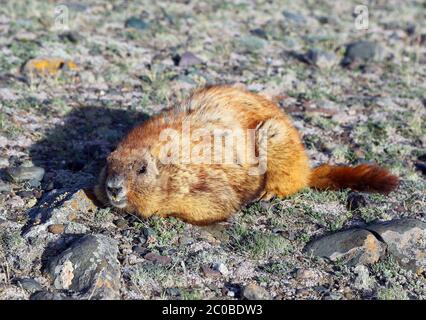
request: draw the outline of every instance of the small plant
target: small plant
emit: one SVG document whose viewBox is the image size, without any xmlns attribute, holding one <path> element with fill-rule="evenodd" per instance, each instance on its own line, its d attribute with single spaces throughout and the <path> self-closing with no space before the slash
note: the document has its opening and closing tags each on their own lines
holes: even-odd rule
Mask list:
<svg viewBox="0 0 426 320">
<path fill-rule="evenodd" d="M 94 222 L 95 222 L 100 225 L 103 225 L 101 224 L 112 222 L 114 215 L 112 211 L 111 212 L 111 208 L 107 207 L 107 208 L 98 209 L 95 213 L 94 218 Z"/>
<path fill-rule="evenodd" d="M 257 259 L 268 258 L 274 255 L 287 255 L 292 249 L 290 242 L 281 236 L 268 232 L 264 232 L 250 228 L 245 224 L 237 224 L 233 229 L 231 233 L 231 246 L 240 251 L 247 254 L 252 257 Z"/>
<path fill-rule="evenodd" d="M 185 288 L 180 290 L 181 294 L 183 300 L 199 300 L 203 299 L 204 295 L 205 295 L 203 291 L 200 289 Z"/>
<path fill-rule="evenodd" d="M 8 252 L 12 251 L 16 249 L 22 244 L 23 244 L 24 240 L 21 236 L 19 230 L 7 230 L 7 229 L 0 232 L 0 246 L 4 251 Z"/>
<path fill-rule="evenodd" d="M 409 299 L 407 295 L 407 292 L 400 286 L 396 285 L 389 288 L 382 288 L 378 290 L 377 294 L 377 298 L 380 300 L 407 300 Z"/>
</svg>

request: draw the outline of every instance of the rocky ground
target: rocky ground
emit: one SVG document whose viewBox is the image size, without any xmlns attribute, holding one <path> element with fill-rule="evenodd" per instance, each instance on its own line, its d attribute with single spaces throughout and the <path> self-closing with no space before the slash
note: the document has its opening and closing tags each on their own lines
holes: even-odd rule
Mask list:
<svg viewBox="0 0 426 320">
<path fill-rule="evenodd" d="M 104 1 L 62 2 L 66 7 L 57 7 L 54 1 L 2 1 L 0 15 L 0 299 L 330 299 L 426 299 L 426 153 L 426 29 L 425 4 L 421 1 L 369 1 L 369 29 L 357 30 L 355 8 L 357 1 L 145 1 Z M 227 222 L 208 227 L 195 227 L 173 219 L 152 219 L 145 221 L 98 206 L 89 191 L 106 156 L 130 127 L 186 96 L 191 89 L 207 83 L 241 83 L 276 100 L 291 117 L 302 135 L 313 164 L 377 162 L 402 178 L 398 191 L 386 196 L 349 192 L 320 192 L 306 190 L 290 198 L 252 204 Z"/>
</svg>

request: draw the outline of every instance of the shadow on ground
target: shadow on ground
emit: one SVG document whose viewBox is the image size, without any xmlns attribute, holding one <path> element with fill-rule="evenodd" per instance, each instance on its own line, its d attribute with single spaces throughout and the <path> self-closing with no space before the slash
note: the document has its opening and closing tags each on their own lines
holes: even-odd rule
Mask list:
<svg viewBox="0 0 426 320">
<path fill-rule="evenodd" d="M 116 109 L 89 106 L 77 108 L 67 114 L 62 122 L 49 131 L 44 139 L 31 146 L 30 153 L 33 163 L 37 166 L 43 167 L 46 171 L 46 183 L 50 179 L 50 183 L 55 183 L 54 188 L 62 188 L 61 181 L 66 180 L 67 173 L 71 179 L 74 174 L 88 174 L 96 176 L 106 157 L 116 146 L 121 139 L 130 129 L 148 118 L 147 114 L 130 110 Z"/>
</svg>

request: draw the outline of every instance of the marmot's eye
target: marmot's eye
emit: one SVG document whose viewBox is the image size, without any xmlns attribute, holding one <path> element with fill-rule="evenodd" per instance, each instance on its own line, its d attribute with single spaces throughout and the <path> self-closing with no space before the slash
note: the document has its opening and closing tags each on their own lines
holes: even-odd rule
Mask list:
<svg viewBox="0 0 426 320">
<path fill-rule="evenodd" d="M 146 165 L 143 165 L 139 168 L 138 173 L 139 174 L 144 174 L 146 171 Z"/>
</svg>

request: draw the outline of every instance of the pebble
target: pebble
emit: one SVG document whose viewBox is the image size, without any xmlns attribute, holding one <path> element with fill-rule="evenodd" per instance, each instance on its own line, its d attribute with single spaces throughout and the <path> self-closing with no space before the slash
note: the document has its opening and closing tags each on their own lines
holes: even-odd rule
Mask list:
<svg viewBox="0 0 426 320">
<path fill-rule="evenodd" d="M 426 162 L 421 162 L 419 161 L 415 163 L 415 168 L 419 171 L 424 175 L 426 175 Z"/>
<path fill-rule="evenodd" d="M 181 295 L 181 293 L 179 289 L 177 288 L 167 288 L 166 290 L 166 294 L 173 297 L 177 297 Z"/>
<path fill-rule="evenodd" d="M 133 252 L 137 253 L 138 255 L 142 256 L 148 253 L 148 249 L 145 247 L 141 245 L 136 245 L 132 247 Z"/>
<path fill-rule="evenodd" d="M 0 136 L 0 148 L 4 148 L 5 147 L 9 144 L 9 140 L 5 137 L 1 135 Z"/>
<path fill-rule="evenodd" d="M 349 43 L 346 47 L 345 55 L 341 62 L 343 66 L 348 66 L 355 62 L 367 62 L 373 60 L 377 56 L 378 52 L 378 48 L 376 44 L 370 41 L 358 41 L 356 42 Z"/>
<path fill-rule="evenodd" d="M 321 69 L 329 69 L 338 64 L 338 59 L 337 55 L 332 52 L 329 52 L 316 49 L 309 49 L 305 54 L 301 55 L 300 54 L 300 59 L 305 62 L 309 64 L 314 65 Z"/>
<path fill-rule="evenodd" d="M 212 278 L 219 278 L 221 275 L 222 274 L 218 271 L 210 267 L 209 265 L 205 264 L 201 266 L 201 270 L 205 277 Z"/>
<path fill-rule="evenodd" d="M 0 180 L 0 193 L 3 192 L 8 193 L 12 191 L 12 186 L 9 184 Z"/>
<path fill-rule="evenodd" d="M 26 207 L 29 208 L 30 208 L 34 207 L 37 203 L 37 199 L 35 197 L 31 197 L 33 198 L 28 199 L 26 203 Z"/>
<path fill-rule="evenodd" d="M 217 263 L 213 265 L 213 268 L 221 273 L 222 275 L 227 276 L 229 273 L 229 271 L 226 265 L 222 263 Z"/>
<path fill-rule="evenodd" d="M 155 236 L 155 231 L 153 229 L 149 228 L 143 228 L 143 234 L 146 238 L 150 237 Z"/>
<path fill-rule="evenodd" d="M 21 192 L 17 192 L 17 195 L 24 199 L 33 197 L 33 192 L 31 191 L 19 191 Z"/>
<path fill-rule="evenodd" d="M 46 200 L 40 202 L 40 205 L 32 209 L 29 214 L 32 219 L 39 219 L 41 223 L 49 225 L 52 224 L 66 224 L 76 219 L 78 214 L 89 214 L 97 209 L 97 208 L 85 190 L 81 189 L 73 193 L 53 190 L 48 196 L 42 198 Z M 47 226 L 36 226 L 35 229 L 30 228 L 25 233 L 25 237 L 31 237 L 37 234 L 41 230 L 47 230 Z"/>
<path fill-rule="evenodd" d="M 0 169 L 7 168 L 9 166 L 9 162 L 8 158 L 4 157 L 0 157 Z"/>
<path fill-rule="evenodd" d="M 402 266 L 418 274 L 420 274 L 426 271 L 426 223 L 416 219 L 408 218 L 404 218 L 376 224 L 370 225 L 366 228 L 378 234 L 387 245 L 387 251 L 396 258 Z"/>
<path fill-rule="evenodd" d="M 267 38 L 267 34 L 265 30 L 260 28 L 256 28 L 251 30 L 250 29 L 250 33 L 253 35 L 266 40 Z"/>
<path fill-rule="evenodd" d="M 184 52 L 181 56 L 177 55 L 174 56 L 173 59 L 176 65 L 185 68 L 196 65 L 201 64 L 203 61 L 194 54 L 191 52 Z"/>
<path fill-rule="evenodd" d="M 125 27 L 127 28 L 131 28 L 136 29 L 142 31 L 148 29 L 150 26 L 151 25 L 147 22 L 139 18 L 135 17 L 131 17 L 125 21 Z"/>
<path fill-rule="evenodd" d="M 37 291 L 30 296 L 30 300 L 72 300 L 71 298 L 67 296 L 63 293 L 57 292 L 41 291 Z"/>
<path fill-rule="evenodd" d="M 288 10 L 284 10 L 282 13 L 285 19 L 286 20 L 291 22 L 297 25 L 305 25 L 307 21 L 306 22 L 306 18 L 302 15 Z"/>
<path fill-rule="evenodd" d="M 352 191 L 348 194 L 347 203 L 347 209 L 351 211 L 356 211 L 363 207 L 367 207 L 369 203 L 369 199 L 367 194 Z"/>
<path fill-rule="evenodd" d="M 35 280 L 31 278 L 18 278 L 14 280 L 14 283 L 19 286 L 20 286 L 27 291 L 31 292 L 32 293 L 42 290 L 42 286 Z"/>
<path fill-rule="evenodd" d="M 253 283 L 244 287 L 242 293 L 242 297 L 248 300 L 271 300 L 271 297 L 267 290 Z"/>
<path fill-rule="evenodd" d="M 144 259 L 160 264 L 165 265 L 171 264 L 172 260 L 170 257 L 157 254 L 153 252 L 148 252 L 144 257 Z"/>
<path fill-rule="evenodd" d="M 179 243 L 181 246 L 185 246 L 190 245 L 193 243 L 194 243 L 194 239 L 191 237 L 183 235 L 184 236 L 179 237 Z"/>
<path fill-rule="evenodd" d="M 84 297 L 94 299 L 116 299 L 120 297 L 121 275 L 120 269 L 121 265 L 117 259 L 118 251 L 118 246 L 116 241 L 104 235 L 86 235 L 73 242 L 69 247 L 58 255 L 50 259 L 48 264 L 47 271 L 50 276 L 53 280 L 53 286 L 59 290 L 71 290 L 79 293 Z"/>
<path fill-rule="evenodd" d="M 306 252 L 313 255 L 326 258 L 332 261 L 341 261 L 350 266 L 361 264 L 365 265 L 377 262 L 385 253 L 386 246 L 382 243 L 369 231 L 361 229 L 350 229 L 325 236 L 309 243 L 305 248 Z"/>
<path fill-rule="evenodd" d="M 35 180 L 40 181 L 42 180 L 45 173 L 45 171 L 43 168 L 35 166 L 31 167 L 26 167 L 20 166 L 22 167 L 16 167 L 7 169 L 7 173 L 13 182 L 20 182 L 27 181 L 35 179 Z"/>
<path fill-rule="evenodd" d="M 28 183 L 29 187 L 34 188 L 39 188 L 41 186 L 41 182 L 39 180 L 35 179 L 32 179 L 28 181 Z"/>
<path fill-rule="evenodd" d="M 116 220 L 115 219 L 114 224 L 120 229 L 125 229 L 129 227 L 128 222 L 124 219 L 121 218 Z"/>
<path fill-rule="evenodd" d="M 61 40 L 65 40 L 70 42 L 74 44 L 75 44 L 81 40 L 81 36 L 74 32 L 65 32 L 61 34 L 60 33 L 59 37 Z"/>
<path fill-rule="evenodd" d="M 64 233 L 65 228 L 64 224 L 53 224 L 48 226 L 48 231 L 51 233 L 56 234 L 60 234 Z"/>
</svg>

